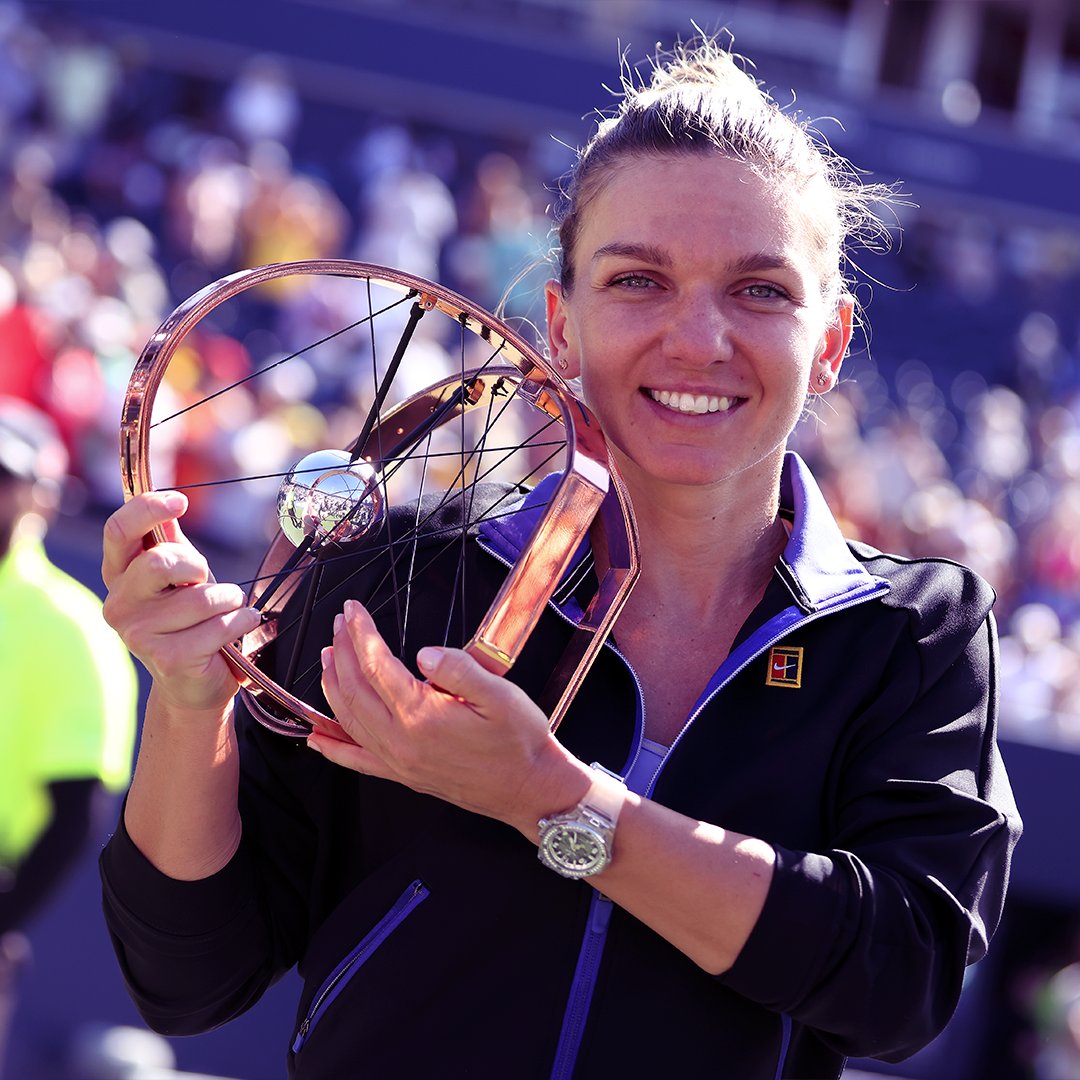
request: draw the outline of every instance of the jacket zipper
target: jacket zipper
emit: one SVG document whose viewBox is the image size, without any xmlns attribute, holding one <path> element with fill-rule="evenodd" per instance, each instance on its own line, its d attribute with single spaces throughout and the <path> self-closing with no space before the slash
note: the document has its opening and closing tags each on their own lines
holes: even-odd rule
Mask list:
<svg viewBox="0 0 1080 1080">
<path fill-rule="evenodd" d="M 293 1053 L 298 1053 L 304 1046 L 312 1031 L 328 1008 L 363 964 L 383 942 L 429 894 L 429 889 L 419 880 L 415 879 L 378 923 L 343 960 L 322 985 L 316 994 L 304 1020 L 300 1026 L 292 1047 Z"/>
<path fill-rule="evenodd" d="M 583 940 L 567 1006 L 551 1075 L 551 1080 L 569 1080 L 573 1073 L 584 1027 L 588 1016 L 600 961 L 606 941 L 613 902 L 596 891 L 592 897 L 587 929 Z"/>
<path fill-rule="evenodd" d="M 792 1020 L 790 1015 L 783 1012 L 780 1016 L 781 1024 L 781 1045 L 778 1057 L 777 1065 L 774 1076 L 774 1080 L 782 1080 L 784 1068 L 786 1064 L 792 1031 Z"/>
</svg>

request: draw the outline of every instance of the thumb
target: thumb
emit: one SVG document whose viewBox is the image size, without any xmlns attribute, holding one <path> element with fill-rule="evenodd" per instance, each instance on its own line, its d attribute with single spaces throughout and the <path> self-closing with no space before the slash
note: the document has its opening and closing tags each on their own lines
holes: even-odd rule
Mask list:
<svg viewBox="0 0 1080 1080">
<path fill-rule="evenodd" d="M 445 692 L 478 706 L 491 702 L 493 695 L 497 695 L 504 680 L 486 670 L 464 650 L 440 647 L 424 647 L 417 653 L 417 666 L 424 676 L 433 684 Z"/>
</svg>

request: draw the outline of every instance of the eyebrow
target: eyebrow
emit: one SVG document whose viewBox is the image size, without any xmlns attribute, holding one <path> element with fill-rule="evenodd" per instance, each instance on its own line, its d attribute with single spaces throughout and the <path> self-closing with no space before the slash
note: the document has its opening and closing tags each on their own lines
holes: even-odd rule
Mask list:
<svg viewBox="0 0 1080 1080">
<path fill-rule="evenodd" d="M 772 270 L 777 269 L 797 273 L 799 268 L 786 256 L 764 251 L 740 257 L 729 265 L 729 270 L 734 273 L 748 273 L 765 270 Z"/>
<path fill-rule="evenodd" d="M 603 245 L 593 253 L 593 261 L 609 256 L 637 258 L 654 265 L 666 268 L 672 265 L 671 256 L 664 248 L 651 244 L 621 241 L 613 241 Z M 727 267 L 730 272 L 736 274 L 749 273 L 776 269 L 792 272 L 798 272 L 797 266 L 784 255 L 764 251 L 738 257 Z"/>
<path fill-rule="evenodd" d="M 595 251 L 592 257 L 594 262 L 606 256 L 615 256 L 637 258 L 661 267 L 669 267 L 672 262 L 670 255 L 663 249 L 655 245 L 630 242 L 613 241 L 602 246 Z"/>
</svg>

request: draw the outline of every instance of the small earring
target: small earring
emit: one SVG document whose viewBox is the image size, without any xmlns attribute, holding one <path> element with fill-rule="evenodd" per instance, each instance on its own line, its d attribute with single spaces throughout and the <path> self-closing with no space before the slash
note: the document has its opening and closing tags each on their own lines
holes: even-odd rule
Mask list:
<svg viewBox="0 0 1080 1080">
<path fill-rule="evenodd" d="M 825 372 L 819 372 L 816 380 L 819 387 L 825 387 L 829 385 L 830 379 L 829 375 Z"/>
<path fill-rule="evenodd" d="M 569 364 L 565 356 L 560 356 L 556 361 L 559 368 L 564 371 L 568 369 Z"/>
</svg>

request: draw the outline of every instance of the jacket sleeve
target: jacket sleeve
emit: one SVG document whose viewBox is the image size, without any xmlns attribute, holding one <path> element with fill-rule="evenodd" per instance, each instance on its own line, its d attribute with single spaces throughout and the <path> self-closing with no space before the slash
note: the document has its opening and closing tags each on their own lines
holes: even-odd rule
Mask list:
<svg viewBox="0 0 1080 1080">
<path fill-rule="evenodd" d="M 130 995 L 149 1027 L 168 1035 L 194 1034 L 222 1025 L 251 1007 L 269 986 L 301 959 L 312 931 L 338 898 L 342 860 L 328 859 L 321 838 L 330 824 L 316 825 L 326 806 L 325 792 L 349 784 L 347 771 L 332 767 L 301 740 L 270 732 L 253 719 L 241 693 L 236 700 L 235 721 L 241 762 L 238 804 L 243 827 L 241 845 L 231 862 L 209 878 L 193 882 L 177 881 L 159 872 L 134 845 L 121 822 L 100 859 L 105 918 Z M 304 641 L 298 671 L 319 672 L 319 647 L 331 637 L 329 621 L 341 602 L 325 600 Z M 382 566 L 370 562 L 360 575 L 345 560 L 331 568 L 345 579 L 347 594 L 364 598 L 384 575 Z M 274 647 L 275 662 L 284 667 L 293 639 L 285 632 Z M 298 590 L 294 601 L 301 604 L 305 590 Z M 283 616 L 284 626 L 295 622 Z"/>
<path fill-rule="evenodd" d="M 296 787 L 311 776 L 302 766 L 292 778 L 279 768 L 275 755 L 316 758 L 298 741 L 272 735 L 282 746 L 263 739 L 239 704 L 238 721 L 244 765 L 240 798 L 241 818 L 266 821 L 265 830 L 246 829 L 240 848 L 228 864 L 211 877 L 197 881 L 177 881 L 158 871 L 135 846 L 125 830 L 122 818 L 100 857 L 105 919 L 127 988 L 140 1014 L 152 1029 L 166 1035 L 197 1034 L 221 1025 L 251 1007 L 269 986 L 294 965 L 302 951 L 309 925 L 305 906 L 315 834 Z M 273 852 L 267 853 L 260 837 L 274 835 Z"/>
<path fill-rule="evenodd" d="M 997 644 L 988 598 L 969 594 L 986 586 L 968 576 L 963 602 L 950 604 L 940 595 L 911 610 L 909 641 L 896 648 L 887 665 L 888 675 L 853 725 L 858 734 L 845 749 L 830 813 L 830 847 L 816 852 L 776 846 L 776 872 L 762 915 L 734 966 L 720 978 L 733 989 L 816 1030 L 826 1043 L 842 1054 L 898 1060 L 920 1049 L 942 1030 L 956 1007 L 966 966 L 982 957 L 1002 913 L 1012 848 L 1020 834 L 1020 821 L 996 743 Z"/>
</svg>

